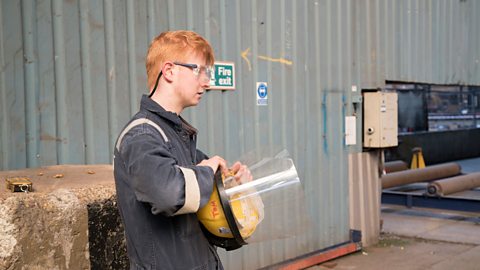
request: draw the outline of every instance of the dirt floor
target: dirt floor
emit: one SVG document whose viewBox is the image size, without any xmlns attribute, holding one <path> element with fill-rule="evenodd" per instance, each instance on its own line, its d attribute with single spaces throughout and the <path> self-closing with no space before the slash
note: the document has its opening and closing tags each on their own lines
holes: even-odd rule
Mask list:
<svg viewBox="0 0 480 270">
<path fill-rule="evenodd" d="M 469 244 L 465 244 L 421 239 L 404 237 L 388 234 L 382 234 L 379 243 L 374 246 L 366 248 L 362 251 L 352 254 L 309 268 L 310 270 L 325 269 L 397 269 L 401 270 L 408 269 L 414 270 L 427 269 L 460 269 L 464 270 L 475 269 L 480 269 L 480 246 Z"/>
</svg>

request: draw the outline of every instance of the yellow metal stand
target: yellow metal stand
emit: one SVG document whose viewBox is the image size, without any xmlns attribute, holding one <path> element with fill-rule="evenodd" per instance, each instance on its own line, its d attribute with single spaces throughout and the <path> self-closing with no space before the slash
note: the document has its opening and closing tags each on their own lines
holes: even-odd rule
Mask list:
<svg viewBox="0 0 480 270">
<path fill-rule="evenodd" d="M 413 154 L 410 169 L 412 169 L 425 168 L 425 164 L 422 152 L 422 150 L 420 147 L 416 147 L 412 149 L 412 152 Z"/>
</svg>

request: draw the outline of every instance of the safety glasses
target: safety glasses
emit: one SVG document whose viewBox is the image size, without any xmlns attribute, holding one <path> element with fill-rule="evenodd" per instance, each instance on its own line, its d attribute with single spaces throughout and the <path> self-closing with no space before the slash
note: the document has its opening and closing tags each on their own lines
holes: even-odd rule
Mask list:
<svg viewBox="0 0 480 270">
<path fill-rule="evenodd" d="M 204 82 L 209 82 L 211 78 L 211 76 L 213 72 L 213 68 L 209 66 L 200 66 L 196 64 L 183 63 L 179 62 L 174 62 L 175 65 L 177 65 L 189 68 L 193 71 L 193 73 L 196 77 Z"/>
<path fill-rule="evenodd" d="M 214 71 L 213 67 L 209 66 L 200 66 L 196 64 L 192 64 L 177 62 L 173 62 L 173 64 L 181 66 L 188 68 L 190 68 L 197 79 L 202 81 L 206 83 L 207 82 L 209 82 Z M 159 80 L 162 75 L 162 71 L 161 70 L 156 80 L 154 87 L 152 91 L 148 97 L 152 97 L 155 92 L 158 85 Z"/>
</svg>

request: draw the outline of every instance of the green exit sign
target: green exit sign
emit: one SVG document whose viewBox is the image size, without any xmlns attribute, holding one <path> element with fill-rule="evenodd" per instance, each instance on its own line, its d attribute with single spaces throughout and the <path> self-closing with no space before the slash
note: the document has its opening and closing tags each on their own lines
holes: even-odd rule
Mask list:
<svg viewBox="0 0 480 270">
<path fill-rule="evenodd" d="M 225 90 L 231 90 L 235 89 L 235 66 L 233 62 L 214 62 L 214 73 L 211 79 L 210 84 L 210 89 Z"/>
</svg>

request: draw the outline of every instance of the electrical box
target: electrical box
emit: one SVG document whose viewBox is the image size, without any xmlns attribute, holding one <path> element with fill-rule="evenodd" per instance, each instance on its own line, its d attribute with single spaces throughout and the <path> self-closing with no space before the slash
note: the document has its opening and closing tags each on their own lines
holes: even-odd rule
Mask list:
<svg viewBox="0 0 480 270">
<path fill-rule="evenodd" d="M 398 145 L 398 97 L 397 93 L 391 92 L 365 92 L 363 97 L 364 107 L 364 128 L 363 135 L 364 147 L 375 148 L 393 147 Z"/>
</svg>

